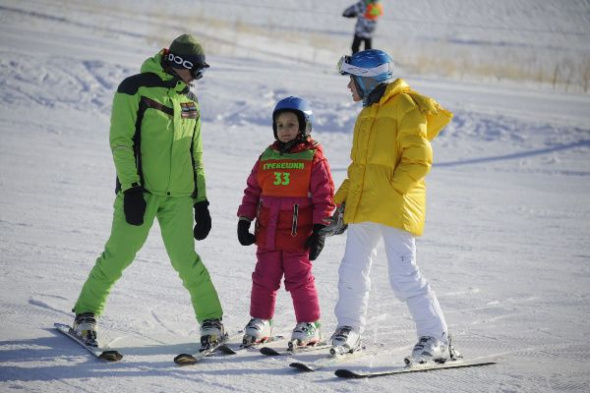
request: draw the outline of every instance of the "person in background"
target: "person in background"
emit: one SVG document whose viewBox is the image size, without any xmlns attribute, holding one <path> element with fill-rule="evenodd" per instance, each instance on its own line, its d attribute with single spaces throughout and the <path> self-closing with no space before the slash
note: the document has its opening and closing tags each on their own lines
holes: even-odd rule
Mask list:
<svg viewBox="0 0 590 393">
<path fill-rule="evenodd" d="M 101 315 L 111 288 L 122 275 L 123 270 L 130 265 L 146 240 L 154 219 L 158 220 L 164 244 L 172 265 L 190 294 L 197 321 L 200 325 L 202 347 L 206 348 L 213 343 L 223 339 L 222 309 L 215 287 L 203 262 L 195 250 L 195 240 L 204 240 L 211 230 L 202 154 L 201 119 L 197 97 L 190 92 L 191 83 L 200 79 L 208 67 L 202 46 L 194 36 L 183 34 L 174 40 L 169 47 L 144 61 L 139 74 L 127 78 L 119 85 L 113 101 L 110 131 L 110 144 L 117 176 L 113 219 L 110 237 L 83 287 L 73 310 L 76 315 L 73 327 L 74 332 L 89 345 L 97 346 L 97 317 Z M 196 223 L 193 229 L 193 208 Z"/>
<path fill-rule="evenodd" d="M 372 40 L 378 19 L 383 13 L 383 7 L 379 0 L 361 0 L 345 9 L 342 16 L 348 18 L 357 18 L 352 46 L 352 54 L 358 53 L 361 43 L 364 44 L 364 50 L 372 49 Z"/>
<path fill-rule="evenodd" d="M 255 164 L 248 178 L 242 201 L 237 213 L 239 219 L 237 229 L 238 240 L 244 247 L 256 243 L 257 264 L 253 273 L 250 311 L 251 319 L 245 329 L 244 346 L 266 341 L 271 337 L 277 292 L 283 275 L 286 290 L 290 292 L 297 322 L 289 342 L 290 347 L 316 344 L 321 340 L 320 321 L 320 308 L 311 263 L 318 258 L 324 246 L 324 235 L 320 232 L 333 210 L 334 185 L 329 166 L 320 144 L 310 137 L 315 116 L 306 100 L 291 96 L 278 102 L 272 114 L 274 138 L 275 142 L 265 149 Z M 255 233 L 250 233 L 251 222 L 256 219 Z"/>
<path fill-rule="evenodd" d="M 417 267 L 415 237 L 423 234 L 426 192 L 424 179 L 432 164 L 432 149 L 430 141 L 452 120 L 452 113 L 444 109 L 434 100 L 416 92 L 402 79 L 393 79 L 393 59 L 383 51 L 374 49 L 359 52 L 351 56 L 343 56 L 339 63 L 339 73 L 351 76 L 348 84 L 354 102 L 362 102 L 363 108 L 356 121 L 351 152 L 351 162 L 345 179 L 335 195 L 335 202 L 338 206 L 327 227 L 322 231 L 327 235 L 338 234 L 347 230 L 345 250 L 339 269 L 338 299 L 335 310 L 338 325 L 331 339 L 332 351 L 339 354 L 357 351 L 361 345 L 361 336 L 365 328 L 370 286 L 370 270 L 375 257 L 378 242 L 383 238 L 389 270 L 389 280 L 394 293 L 407 304 L 416 326 L 418 341 L 405 361 L 409 364 L 442 361 L 459 355 L 452 349 L 445 319 L 436 295 Z"/>
</svg>

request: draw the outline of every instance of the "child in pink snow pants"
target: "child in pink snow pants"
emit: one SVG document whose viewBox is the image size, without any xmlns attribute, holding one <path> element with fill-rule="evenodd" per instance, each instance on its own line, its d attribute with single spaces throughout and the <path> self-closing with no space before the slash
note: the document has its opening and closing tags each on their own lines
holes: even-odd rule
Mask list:
<svg viewBox="0 0 590 393">
<path fill-rule="evenodd" d="M 333 202 L 334 186 L 328 163 L 319 144 L 310 137 L 314 116 L 309 104 L 303 99 L 291 96 L 278 102 L 273 112 L 273 128 L 275 141 L 260 156 L 247 180 L 247 185 L 242 202 L 238 210 L 238 240 L 245 246 L 257 243 L 257 263 L 252 278 L 253 282 L 251 295 L 250 320 L 245 329 L 244 341 L 246 345 L 265 341 L 271 336 L 276 297 L 283 275 L 286 290 L 290 292 L 297 321 L 289 345 L 311 345 L 320 341 L 320 310 L 311 261 L 315 260 L 323 249 L 325 236 L 320 232 L 335 206 Z M 255 234 L 249 232 L 251 222 L 256 219 Z"/>
</svg>

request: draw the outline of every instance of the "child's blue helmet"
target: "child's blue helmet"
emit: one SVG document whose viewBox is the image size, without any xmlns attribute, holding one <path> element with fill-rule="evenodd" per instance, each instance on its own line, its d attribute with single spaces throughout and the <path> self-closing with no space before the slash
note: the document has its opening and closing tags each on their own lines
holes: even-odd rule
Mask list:
<svg viewBox="0 0 590 393">
<path fill-rule="evenodd" d="M 304 139 L 310 136 L 315 118 L 310 105 L 306 100 L 295 96 L 290 96 L 283 99 L 278 102 L 275 107 L 272 115 L 273 123 L 273 132 L 276 140 L 277 138 L 277 133 L 276 120 L 279 114 L 283 112 L 291 112 L 295 113 L 298 119 L 300 135 L 302 139 Z"/>
<path fill-rule="evenodd" d="M 358 52 L 351 56 L 342 56 L 338 64 L 338 71 L 343 75 L 352 75 L 361 96 L 364 100 L 374 90 L 377 85 L 388 82 L 393 78 L 393 73 L 394 63 L 392 58 L 386 53 L 380 50 L 374 49 L 370 49 Z"/>
</svg>

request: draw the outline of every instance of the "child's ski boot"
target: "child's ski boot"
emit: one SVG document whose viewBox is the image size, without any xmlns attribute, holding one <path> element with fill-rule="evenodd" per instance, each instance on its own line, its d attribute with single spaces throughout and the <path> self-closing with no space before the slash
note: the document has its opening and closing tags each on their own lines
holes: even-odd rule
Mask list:
<svg viewBox="0 0 590 393">
<path fill-rule="evenodd" d="M 243 346 L 250 346 L 255 344 L 262 343 L 269 339 L 271 337 L 272 329 L 272 321 L 258 318 L 252 318 L 246 326 L 245 329 L 245 333 L 243 337 Z"/>
<path fill-rule="evenodd" d="M 315 345 L 321 341 L 321 336 L 320 325 L 319 320 L 315 322 L 301 322 L 297 324 L 293 330 L 291 338 L 288 344 L 290 350 L 296 347 Z"/>
</svg>

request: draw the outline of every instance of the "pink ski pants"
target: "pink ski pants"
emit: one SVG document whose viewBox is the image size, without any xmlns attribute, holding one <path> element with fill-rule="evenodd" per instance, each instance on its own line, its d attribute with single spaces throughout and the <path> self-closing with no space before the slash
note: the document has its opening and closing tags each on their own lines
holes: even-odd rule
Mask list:
<svg viewBox="0 0 590 393">
<path fill-rule="evenodd" d="M 281 278 L 284 276 L 285 289 L 291 294 L 297 322 L 314 322 L 320 319 L 319 302 L 314 277 L 312 273 L 312 265 L 307 251 L 295 252 L 297 251 L 263 250 L 259 248 L 257 252 L 257 263 L 252 276 L 253 283 L 251 295 L 251 304 L 250 313 L 253 318 L 270 319 L 274 316 L 277 292 L 280 287 Z"/>
</svg>

